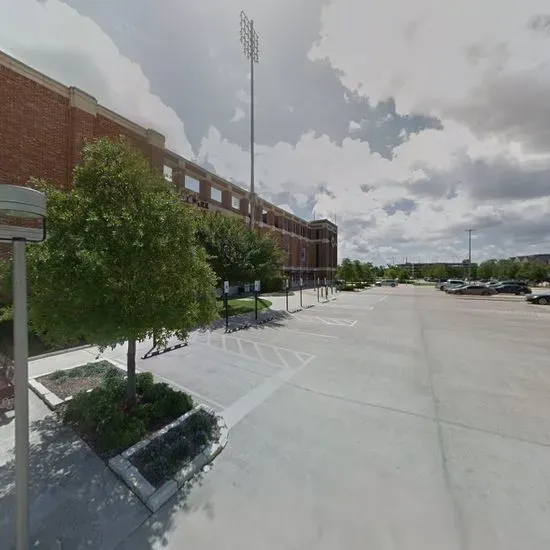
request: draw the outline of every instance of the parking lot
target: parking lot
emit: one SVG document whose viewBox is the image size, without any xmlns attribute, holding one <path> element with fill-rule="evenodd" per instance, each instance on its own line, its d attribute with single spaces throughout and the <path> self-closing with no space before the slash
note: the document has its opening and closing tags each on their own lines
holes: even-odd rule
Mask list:
<svg viewBox="0 0 550 550">
<path fill-rule="evenodd" d="M 140 362 L 142 367 L 183 386 L 222 412 L 231 428 L 229 445 L 200 484 L 190 490 L 183 505 L 168 505 L 126 540 L 121 548 L 267 549 L 314 548 L 387 549 L 546 549 L 550 547 L 550 368 L 547 352 L 550 308 L 513 301 L 464 300 L 427 288 L 401 286 L 338 295 L 338 299 L 297 313 L 287 320 L 226 335 L 220 332 L 194 334 L 188 347 Z M 297 296 L 292 296 L 289 307 L 296 307 Z M 317 299 L 311 292 L 307 298 L 312 304 Z"/>
</svg>

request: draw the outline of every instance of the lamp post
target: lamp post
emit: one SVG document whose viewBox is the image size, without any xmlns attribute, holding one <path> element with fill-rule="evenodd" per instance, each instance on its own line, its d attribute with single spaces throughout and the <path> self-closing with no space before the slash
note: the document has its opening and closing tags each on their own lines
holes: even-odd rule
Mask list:
<svg viewBox="0 0 550 550">
<path fill-rule="evenodd" d="M 254 133 L 255 129 L 254 122 L 254 64 L 259 62 L 259 38 L 254 26 L 254 21 L 247 16 L 244 11 L 241 11 L 240 18 L 240 38 L 243 49 L 243 53 L 250 62 L 250 155 L 251 159 L 250 164 L 250 225 L 251 229 L 255 229 L 255 211 L 256 205 L 254 183 L 255 185 L 254 164 L 254 154 L 255 138 Z"/>
<path fill-rule="evenodd" d="M 26 242 L 42 242 L 45 238 L 46 197 L 43 193 L 29 188 L 4 184 L 0 184 L 0 241 L 13 243 L 13 295 L 15 390 L 15 480 L 16 502 L 16 550 L 29 550 L 29 413 L 28 390 L 28 347 Z M 39 221 L 43 222 L 41 228 L 35 227 Z"/>
</svg>

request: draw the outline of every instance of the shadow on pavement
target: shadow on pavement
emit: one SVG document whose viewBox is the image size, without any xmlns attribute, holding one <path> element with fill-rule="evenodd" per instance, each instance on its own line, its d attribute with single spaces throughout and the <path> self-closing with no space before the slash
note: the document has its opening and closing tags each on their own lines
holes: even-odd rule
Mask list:
<svg viewBox="0 0 550 550">
<path fill-rule="evenodd" d="M 138 499 L 122 484 L 106 466 L 69 428 L 64 426 L 51 414 L 31 423 L 30 486 L 31 548 L 68 550 L 113 548 L 150 515 Z M 2 550 L 8 550 L 15 542 L 15 460 L 13 456 L 0 465 L 0 538 Z"/>
</svg>

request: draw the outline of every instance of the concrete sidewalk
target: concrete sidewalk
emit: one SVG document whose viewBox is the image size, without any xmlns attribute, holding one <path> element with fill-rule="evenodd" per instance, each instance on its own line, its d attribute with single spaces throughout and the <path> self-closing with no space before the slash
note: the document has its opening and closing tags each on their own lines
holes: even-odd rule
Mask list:
<svg viewBox="0 0 550 550">
<path fill-rule="evenodd" d="M 148 511 L 126 486 L 120 483 L 116 477 L 106 466 L 71 430 L 64 427 L 35 395 L 30 391 L 31 450 L 30 463 L 30 491 L 31 547 L 51 550 L 112 549 L 149 517 Z M 4 550 L 12 548 L 15 543 L 14 458 L 14 416 L 12 412 L 0 417 L 0 547 Z M 67 361 L 74 361 L 81 357 L 82 352 L 60 356 Z M 43 366 L 47 363 L 37 362 L 36 366 Z M 52 357 L 48 362 L 52 366 Z"/>
</svg>

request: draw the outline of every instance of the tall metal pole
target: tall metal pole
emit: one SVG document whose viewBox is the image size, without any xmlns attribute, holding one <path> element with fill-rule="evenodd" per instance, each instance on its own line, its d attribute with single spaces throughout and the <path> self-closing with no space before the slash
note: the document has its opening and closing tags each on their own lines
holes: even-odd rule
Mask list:
<svg viewBox="0 0 550 550">
<path fill-rule="evenodd" d="M 250 60 L 250 91 L 251 95 L 250 102 L 250 152 L 251 156 L 250 179 L 250 226 L 253 230 L 255 226 L 255 191 L 254 186 L 255 180 L 254 165 L 255 161 L 254 146 L 255 139 L 254 134 L 254 64 L 259 62 L 259 41 L 258 36 L 254 28 L 254 24 L 253 20 L 249 19 L 245 12 L 241 10 L 241 33 L 240 38 L 245 57 Z"/>
<path fill-rule="evenodd" d="M 26 241 L 21 239 L 15 239 L 13 243 L 13 279 L 14 337 L 15 395 L 15 450 L 16 462 L 15 466 L 16 494 L 16 550 L 29 550 L 29 544 L 29 411 L 28 388 L 28 341 L 27 316 Z"/>
<path fill-rule="evenodd" d="M 472 233 L 475 229 L 469 229 L 467 230 L 468 234 L 468 280 L 471 280 L 471 241 Z"/>
</svg>

